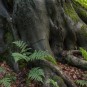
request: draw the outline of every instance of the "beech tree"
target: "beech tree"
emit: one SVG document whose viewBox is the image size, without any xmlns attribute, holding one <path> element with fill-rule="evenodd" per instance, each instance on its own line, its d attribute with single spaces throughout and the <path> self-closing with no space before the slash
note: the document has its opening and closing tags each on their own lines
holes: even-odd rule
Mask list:
<svg viewBox="0 0 87 87">
<path fill-rule="evenodd" d="M 58 60 L 60 60 L 59 58 L 60 56 L 58 55 L 67 55 L 67 56 L 64 56 L 67 61 L 67 57 L 68 57 L 71 59 L 72 59 L 71 55 L 70 57 L 66 54 L 70 50 L 75 50 L 75 51 L 79 49 L 79 47 L 83 47 L 83 48 L 87 49 L 87 9 L 74 0 L 14 0 L 14 2 L 10 1 L 12 0 L 7 0 L 7 5 L 5 4 L 3 4 L 2 0 L 0 0 L 0 54 L 1 54 L 5 53 L 8 48 L 9 46 L 10 48 L 10 43 L 15 40 L 22 40 L 28 43 L 28 45 L 32 48 L 36 50 L 42 50 L 47 51 Z M 63 73 L 59 66 L 53 65 L 47 61 L 42 62 L 38 63 L 38 66 L 44 66 L 44 69 L 46 77 L 45 79 L 52 77 L 60 76 L 60 78 L 57 78 L 57 81 L 60 87 L 76 87 L 75 83 Z M 82 67 L 81 64 L 78 64 L 78 60 L 76 63 L 74 59 L 73 61 L 75 65 L 75 66 L 79 66 Z M 46 83 L 42 86 L 45 87 L 51 87 L 48 83 L 48 86 Z M 87 62 L 85 62 L 85 65 L 87 65 Z M 63 51 L 66 50 L 66 53 Z M 6 2 L 6 0 L 3 1 Z M 16 68 L 16 63 L 15 66 Z"/>
</svg>

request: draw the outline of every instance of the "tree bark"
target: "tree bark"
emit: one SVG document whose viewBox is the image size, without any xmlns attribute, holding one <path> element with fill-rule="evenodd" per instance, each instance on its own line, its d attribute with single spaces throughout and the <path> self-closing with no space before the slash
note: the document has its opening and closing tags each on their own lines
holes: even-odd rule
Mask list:
<svg viewBox="0 0 87 87">
<path fill-rule="evenodd" d="M 12 40 L 22 40 L 28 43 L 29 46 L 36 50 L 43 50 L 47 51 L 53 56 L 59 56 L 60 53 L 64 50 L 78 49 L 80 47 L 87 49 L 87 25 L 80 18 L 81 13 L 79 13 L 77 12 L 77 8 L 74 9 L 71 0 L 15 0 L 14 3 L 13 13 L 12 16 L 12 23 L 8 21 L 10 25 L 8 26 L 12 29 L 7 31 L 11 31 L 10 35 L 14 34 L 12 35 L 13 39 L 12 39 L 9 41 L 8 39 L 6 40 L 10 42 L 12 42 Z M 45 72 L 47 78 L 51 77 L 54 75 L 58 76 L 59 75 L 63 80 L 65 82 L 64 85 L 60 86 L 61 87 L 76 87 L 72 80 L 69 79 L 59 68 L 59 66 L 55 66 L 50 64 L 49 62 L 45 62 L 43 66 L 47 63 L 51 69 L 46 68 L 46 67 L 44 68 Z M 1 39 L 1 42 L 5 42 L 3 40 L 3 30 L 0 25 L 1 32 L 0 30 Z M 5 11 L 5 16 L 6 18 L 10 19 L 6 10 L 4 9 L 3 10 L 4 13 Z M 50 85 L 47 86 L 46 84 L 42 87 L 50 87 Z M 3 8 L 2 4 L 1 2 L 0 8 Z M 1 13 L 0 15 L 4 15 L 1 11 L 0 13 Z M 83 15 L 82 19 L 84 17 Z M 2 46 L 0 46 L 0 47 L 4 47 Z M 53 69 L 55 70 L 50 70 Z M 74 2 L 73 4 L 75 4 Z M 79 10 L 81 10 L 80 8 Z M 56 74 L 55 72 L 56 70 Z M 39 65 L 40 67 L 40 64 Z"/>
</svg>

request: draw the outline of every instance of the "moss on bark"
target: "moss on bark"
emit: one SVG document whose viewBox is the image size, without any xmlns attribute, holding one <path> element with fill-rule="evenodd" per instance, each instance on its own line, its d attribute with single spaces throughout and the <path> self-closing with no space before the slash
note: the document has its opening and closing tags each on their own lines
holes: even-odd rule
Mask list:
<svg viewBox="0 0 87 87">
<path fill-rule="evenodd" d="M 67 3 L 64 3 L 64 9 L 66 14 L 76 23 L 79 21 L 79 18 L 71 4 Z"/>
</svg>

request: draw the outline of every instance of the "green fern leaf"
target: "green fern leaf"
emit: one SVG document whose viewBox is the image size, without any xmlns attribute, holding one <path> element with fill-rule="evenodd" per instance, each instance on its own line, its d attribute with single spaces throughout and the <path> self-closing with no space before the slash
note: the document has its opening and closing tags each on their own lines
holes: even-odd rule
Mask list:
<svg viewBox="0 0 87 87">
<path fill-rule="evenodd" d="M 25 42 L 21 41 L 14 41 L 16 42 L 12 42 L 20 49 L 21 49 L 21 53 L 27 52 L 29 49 L 27 48 L 28 46 Z"/>
<path fill-rule="evenodd" d="M 85 87 L 83 86 L 87 87 L 87 81 L 85 80 L 76 80 L 76 84 L 81 85 L 79 86 Z"/>
<path fill-rule="evenodd" d="M 87 51 L 80 47 L 80 50 L 84 59 L 87 61 Z"/>
<path fill-rule="evenodd" d="M 43 77 L 46 77 L 44 75 L 44 71 L 38 67 L 36 68 L 31 69 L 28 75 L 28 79 L 30 80 L 39 81 L 37 82 L 42 82 L 43 84 Z"/>
<path fill-rule="evenodd" d="M 26 52 L 30 49 L 26 47 L 28 47 L 28 46 L 25 42 L 21 41 L 17 41 L 13 42 L 15 45 L 21 49 L 20 53 L 12 53 L 12 55 L 14 58 L 16 62 L 17 62 L 22 59 L 26 59 L 24 60 L 29 61 L 42 60 L 47 60 L 52 63 L 55 64 L 57 64 L 55 58 L 52 57 L 48 52 L 44 51 L 33 51 L 35 52 L 31 54 L 31 52 Z"/>
<path fill-rule="evenodd" d="M 44 51 L 35 51 L 34 53 L 29 56 L 29 61 L 40 60 L 44 60 L 45 59 L 53 63 L 53 64 L 57 64 L 56 61 L 48 52 Z"/>
<path fill-rule="evenodd" d="M 15 62 L 17 62 L 23 59 L 27 61 L 27 56 L 25 55 L 23 55 L 19 53 L 12 53 L 13 59 L 14 57 Z"/>
<path fill-rule="evenodd" d="M 54 64 L 57 65 L 57 63 L 55 59 L 55 58 L 48 54 L 47 58 L 46 56 L 45 59 Z"/>
<path fill-rule="evenodd" d="M 6 87 L 11 87 L 11 82 L 10 78 L 5 78 L 7 77 L 4 78 L 0 80 L 0 84 L 5 86 Z"/>
</svg>

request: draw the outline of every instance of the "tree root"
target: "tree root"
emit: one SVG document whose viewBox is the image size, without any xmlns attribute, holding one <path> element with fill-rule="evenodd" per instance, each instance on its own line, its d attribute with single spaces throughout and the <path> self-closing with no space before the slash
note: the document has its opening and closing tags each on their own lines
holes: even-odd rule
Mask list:
<svg viewBox="0 0 87 87">
<path fill-rule="evenodd" d="M 80 68 L 83 69 L 87 70 L 87 61 L 86 61 L 81 58 L 78 57 L 80 56 L 74 56 L 74 53 L 78 55 L 82 55 L 81 54 L 79 50 L 72 50 L 70 51 L 69 51 L 65 54 L 67 55 L 62 54 L 64 55 L 63 60 L 67 61 L 67 63 L 68 63 L 75 66 Z"/>
<path fill-rule="evenodd" d="M 40 63 L 42 63 L 47 67 L 49 67 L 52 71 L 56 73 L 56 75 L 60 76 L 64 81 L 68 87 L 77 87 L 74 82 L 74 81 L 70 79 L 67 75 L 63 73 L 61 69 L 56 65 L 54 65 L 51 63 L 45 60 Z"/>
</svg>

